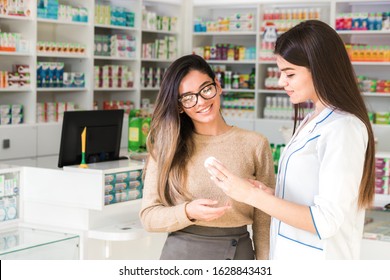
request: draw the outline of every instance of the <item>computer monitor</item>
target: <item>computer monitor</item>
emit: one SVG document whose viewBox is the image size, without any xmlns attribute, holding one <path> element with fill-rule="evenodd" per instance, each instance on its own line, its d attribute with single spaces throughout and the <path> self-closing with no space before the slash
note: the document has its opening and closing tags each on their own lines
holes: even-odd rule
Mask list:
<svg viewBox="0 0 390 280">
<path fill-rule="evenodd" d="M 92 110 L 90 111 L 68 111 L 64 113 L 60 148 L 59 155 L 58 167 L 73 165 L 77 165 L 81 163 L 81 134 L 86 126 L 86 142 L 85 157 L 86 163 L 91 163 L 104 161 L 117 160 L 119 159 L 120 146 L 122 129 L 124 114 L 124 110 Z"/>
</svg>

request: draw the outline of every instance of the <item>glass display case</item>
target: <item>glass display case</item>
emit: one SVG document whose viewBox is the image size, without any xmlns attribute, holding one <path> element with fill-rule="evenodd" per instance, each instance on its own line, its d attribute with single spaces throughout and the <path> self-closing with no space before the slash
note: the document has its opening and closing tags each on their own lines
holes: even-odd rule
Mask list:
<svg viewBox="0 0 390 280">
<path fill-rule="evenodd" d="M 19 227 L 5 229 L 0 231 L 0 260 L 65 260 L 79 259 L 79 236 L 73 234 L 48 231 L 39 229 Z"/>
</svg>

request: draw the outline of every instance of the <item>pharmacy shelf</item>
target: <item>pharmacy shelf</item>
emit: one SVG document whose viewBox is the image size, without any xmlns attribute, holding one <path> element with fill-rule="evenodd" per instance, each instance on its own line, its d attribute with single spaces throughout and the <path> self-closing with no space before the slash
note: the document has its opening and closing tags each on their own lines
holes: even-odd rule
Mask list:
<svg viewBox="0 0 390 280">
<path fill-rule="evenodd" d="M 68 87 L 64 87 L 60 88 L 36 88 L 37 92 L 75 92 L 84 91 L 88 91 L 88 89 L 86 88 L 80 88 L 72 87 L 66 88 Z"/>
<path fill-rule="evenodd" d="M 150 62 L 165 63 L 170 63 L 174 60 L 170 59 L 163 59 L 147 58 L 142 58 L 142 62 Z"/>
<path fill-rule="evenodd" d="M 134 88 L 94 88 L 94 90 L 95 92 L 100 91 L 108 91 L 112 92 L 119 91 L 117 92 L 124 91 L 135 91 L 138 89 Z"/>
<path fill-rule="evenodd" d="M 170 31 L 158 30 L 142 29 L 142 32 L 145 33 L 159 34 L 170 35 L 174 35 L 174 36 L 179 34 L 178 32 L 174 31 Z"/>
<path fill-rule="evenodd" d="M 33 21 L 36 19 L 33 17 L 15 16 L 12 16 L 0 14 L 0 19 L 12 20 L 19 21 Z"/>
<path fill-rule="evenodd" d="M 258 92 L 260 93 L 275 94 L 285 94 L 286 92 L 285 90 L 281 90 L 267 89 L 259 89 Z"/>
<path fill-rule="evenodd" d="M 49 24 L 64 25 L 82 26 L 86 26 L 85 27 L 89 26 L 89 23 L 79 22 L 67 21 L 63 20 L 51 19 L 37 18 L 37 22 L 45 24 L 45 23 Z"/>
<path fill-rule="evenodd" d="M 315 2 L 307 0 L 301 1 L 258 1 L 254 3 L 240 3 L 233 0 L 231 4 L 201 3 L 194 2 L 192 13 L 192 23 L 198 22 L 201 17 L 206 24 L 215 28 L 221 28 L 216 21 L 239 13 L 242 18 L 251 13 L 255 19 L 254 23 L 255 31 L 242 30 L 238 32 L 228 31 L 211 31 L 202 32 L 194 31 L 194 25 L 191 26 L 191 43 L 189 51 L 196 51 L 202 46 L 221 44 L 234 44 L 242 42 L 242 46 L 254 42 L 256 46 L 256 60 L 248 62 L 238 61 L 224 61 L 208 60 L 208 64 L 215 65 L 222 64 L 236 72 L 246 73 L 250 65 L 255 65 L 256 69 L 255 96 L 255 104 L 256 120 L 263 120 L 265 101 L 267 96 L 286 95 L 284 90 L 265 89 L 264 85 L 267 74 L 267 67 L 277 67 L 275 60 L 260 60 L 260 56 L 265 23 L 272 22 L 279 25 L 280 21 L 266 19 L 265 14 L 270 11 L 286 11 L 311 10 L 315 11 L 321 20 L 335 28 L 336 14 L 343 13 L 384 12 L 388 12 L 390 1 L 376 1 L 374 6 L 372 1 L 356 0 L 335 0 Z M 365 31 L 355 30 L 336 30 L 342 39 L 353 44 L 366 44 L 390 45 L 390 30 Z M 390 62 L 370 61 L 352 61 L 357 76 L 364 76 L 369 78 L 387 80 Z M 384 99 L 388 95 L 380 93 L 363 93 L 369 109 L 374 112 L 381 112 L 389 110 Z M 390 126 L 378 126 L 379 137 L 386 137 L 380 141 L 385 148 L 385 139 L 390 137 Z M 255 126 L 267 135 L 276 136 L 277 131 L 270 132 L 262 130 L 260 126 Z M 250 121 L 237 120 L 245 127 L 252 127 Z M 279 36 L 285 32 L 278 32 Z M 265 122 L 271 121 L 264 118 Z M 230 38 L 226 42 L 225 38 Z"/>
<path fill-rule="evenodd" d="M 107 60 L 118 61 L 133 62 L 131 61 L 135 62 L 138 61 L 137 58 L 120 57 L 106 56 L 94 56 L 94 59 L 97 60 Z"/>
<path fill-rule="evenodd" d="M 256 65 L 256 61 L 254 60 L 208 60 L 206 61 L 210 64 L 234 64 L 238 65 L 243 64 L 241 65 L 250 64 Z"/>
<path fill-rule="evenodd" d="M 239 89 L 241 88 L 235 89 L 229 89 L 223 88 L 222 91 L 227 93 L 232 92 L 248 93 L 255 93 L 255 90 L 253 89 Z"/>
<path fill-rule="evenodd" d="M 96 28 L 100 28 L 112 30 L 119 30 L 130 31 L 134 31 L 134 32 L 138 31 L 138 28 L 134 27 L 119 26 L 115 25 L 96 24 L 93 26 Z"/>
<path fill-rule="evenodd" d="M 360 66 L 358 65 L 363 66 L 386 66 L 386 67 L 390 66 L 390 62 L 371 62 L 357 61 L 353 61 L 352 64 L 354 66 Z"/>
<path fill-rule="evenodd" d="M 337 30 L 337 33 L 340 35 L 382 35 L 380 36 L 386 35 L 390 35 L 390 31 L 386 30 Z"/>
<path fill-rule="evenodd" d="M 390 97 L 390 92 L 384 93 L 368 92 L 363 92 L 362 95 L 366 97 Z"/>
<path fill-rule="evenodd" d="M 28 87 L 30 88 L 17 88 L 9 87 L 7 88 L 2 88 L 0 89 L 0 93 L 5 92 L 5 93 L 8 92 L 28 92 L 32 90 L 32 88 Z"/>
<path fill-rule="evenodd" d="M 32 56 L 32 54 L 31 53 L 19 52 L 14 52 L 0 51 L 0 55 L 3 56 L 23 56 L 21 57 L 26 56 Z"/>
<path fill-rule="evenodd" d="M 256 36 L 257 34 L 257 32 L 253 31 L 239 31 L 225 32 L 222 31 L 218 32 L 195 32 L 194 31 L 193 36 Z"/>
<path fill-rule="evenodd" d="M 48 53 L 38 52 L 37 55 L 39 58 L 44 57 L 48 57 L 65 58 L 69 58 L 82 59 L 86 59 L 88 58 L 87 55 L 83 54 L 77 54 L 59 53 L 54 53 L 56 52 Z"/>
</svg>

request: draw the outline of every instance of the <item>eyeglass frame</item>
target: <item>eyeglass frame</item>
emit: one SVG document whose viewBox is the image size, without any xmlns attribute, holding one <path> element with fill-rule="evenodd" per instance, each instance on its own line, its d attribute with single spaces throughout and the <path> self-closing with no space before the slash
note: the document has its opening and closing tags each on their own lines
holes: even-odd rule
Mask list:
<svg viewBox="0 0 390 280">
<path fill-rule="evenodd" d="M 196 106 L 198 102 L 199 98 L 199 94 L 204 100 L 209 100 L 214 98 L 217 94 L 217 86 L 216 82 L 210 82 L 212 83 L 208 84 L 201 88 L 199 92 L 195 93 L 189 92 L 182 95 L 178 98 L 178 100 L 182 107 L 186 109 L 190 109 Z M 190 107 L 186 107 L 182 102 L 182 99 L 187 96 L 190 96 L 188 95 L 192 95 L 196 96 L 196 101 L 194 105 Z M 207 87 L 209 86 L 214 86 L 215 90 L 215 93 L 212 97 L 206 98 L 200 93 Z"/>
</svg>

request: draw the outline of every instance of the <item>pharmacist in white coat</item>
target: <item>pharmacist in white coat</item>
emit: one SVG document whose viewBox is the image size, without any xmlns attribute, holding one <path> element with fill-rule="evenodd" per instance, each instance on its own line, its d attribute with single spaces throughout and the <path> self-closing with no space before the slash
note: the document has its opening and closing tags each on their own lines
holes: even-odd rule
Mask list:
<svg viewBox="0 0 390 280">
<path fill-rule="evenodd" d="M 375 161 L 374 139 L 365 104 L 360 94 L 353 69 L 343 43 L 337 33 L 322 21 L 309 20 L 298 25 L 279 37 L 275 49 L 278 67 L 281 71 L 280 84 L 285 89 L 296 109 L 294 128 L 294 135 L 284 150 L 280 159 L 275 193 L 261 182 L 239 178 L 233 174 L 217 159 L 207 161 L 206 167 L 212 175 L 215 184 L 224 190 L 226 194 L 236 200 L 256 207 L 272 216 L 270 259 L 309 259 L 358 259 L 360 255 L 360 247 L 364 224 L 365 208 L 371 204 L 374 196 Z M 297 128 L 300 105 L 308 101 L 314 102 L 314 110 L 303 119 Z"/>
</svg>

